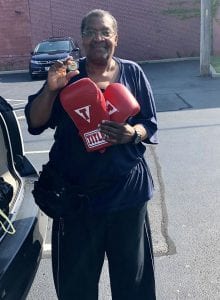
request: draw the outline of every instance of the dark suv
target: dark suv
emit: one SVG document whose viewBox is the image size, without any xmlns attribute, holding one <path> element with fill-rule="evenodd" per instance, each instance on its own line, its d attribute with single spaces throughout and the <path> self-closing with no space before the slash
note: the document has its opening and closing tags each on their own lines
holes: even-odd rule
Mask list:
<svg viewBox="0 0 220 300">
<path fill-rule="evenodd" d="M 38 43 L 34 50 L 31 54 L 32 56 L 29 65 L 29 73 L 32 79 L 34 79 L 38 76 L 43 76 L 47 75 L 47 72 L 50 66 L 57 60 L 65 60 L 67 56 L 71 55 L 76 61 L 81 57 L 80 50 L 77 43 L 72 38 L 68 37 L 62 37 L 54 38 L 54 37 L 42 41 Z"/>
</svg>

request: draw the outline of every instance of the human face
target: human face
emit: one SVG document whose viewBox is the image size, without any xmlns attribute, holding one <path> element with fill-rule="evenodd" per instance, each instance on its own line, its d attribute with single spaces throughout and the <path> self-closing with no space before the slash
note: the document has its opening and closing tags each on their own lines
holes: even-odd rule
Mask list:
<svg viewBox="0 0 220 300">
<path fill-rule="evenodd" d="M 112 21 L 109 16 L 99 17 L 94 16 L 89 18 L 86 24 L 84 31 L 82 35 L 82 42 L 88 62 L 101 65 L 105 65 L 112 57 L 114 53 L 118 38 L 117 34 L 114 30 Z"/>
</svg>

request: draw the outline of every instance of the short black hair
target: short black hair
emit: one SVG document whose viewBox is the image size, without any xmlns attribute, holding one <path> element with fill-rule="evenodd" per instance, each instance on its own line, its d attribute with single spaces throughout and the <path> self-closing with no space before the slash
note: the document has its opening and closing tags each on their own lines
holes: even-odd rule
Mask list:
<svg viewBox="0 0 220 300">
<path fill-rule="evenodd" d="M 103 17 L 107 16 L 112 20 L 113 28 L 114 32 L 117 33 L 118 29 L 117 22 L 114 16 L 108 11 L 100 9 L 93 9 L 84 16 L 81 23 L 81 34 L 82 34 L 85 28 L 87 23 L 90 18 L 95 16 L 96 17 Z"/>
</svg>

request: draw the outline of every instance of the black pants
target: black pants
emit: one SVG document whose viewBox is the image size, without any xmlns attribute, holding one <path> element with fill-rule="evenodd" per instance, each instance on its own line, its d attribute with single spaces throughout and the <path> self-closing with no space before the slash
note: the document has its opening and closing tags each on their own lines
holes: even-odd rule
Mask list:
<svg viewBox="0 0 220 300">
<path fill-rule="evenodd" d="M 118 212 L 106 213 L 93 215 L 89 214 L 86 209 L 82 210 L 76 218 L 68 219 L 54 220 L 52 236 L 52 257 L 54 281 L 59 300 L 98 300 L 98 285 L 101 271 L 104 260 L 105 252 L 108 259 L 110 280 L 112 296 L 112 300 L 156 300 L 155 292 L 154 269 L 150 231 L 147 213 L 147 203 Z"/>
</svg>

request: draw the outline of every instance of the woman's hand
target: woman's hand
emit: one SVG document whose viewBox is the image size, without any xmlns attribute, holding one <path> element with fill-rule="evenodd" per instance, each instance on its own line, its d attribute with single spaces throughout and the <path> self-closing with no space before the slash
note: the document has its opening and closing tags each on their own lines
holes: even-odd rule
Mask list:
<svg viewBox="0 0 220 300">
<path fill-rule="evenodd" d="M 66 86 L 70 79 L 80 73 L 79 72 L 78 70 L 67 72 L 68 68 L 69 65 L 70 67 L 73 63 L 73 59 L 72 57 L 68 57 L 66 61 L 63 62 L 58 60 L 51 66 L 48 72 L 47 81 L 47 87 L 50 92 L 56 92 L 58 91 L 65 86 Z"/>
<path fill-rule="evenodd" d="M 124 144 L 132 141 L 133 137 L 135 133 L 135 128 L 130 125 L 126 123 L 117 123 L 112 121 L 104 120 L 100 125 L 100 131 L 103 135 L 105 139 L 105 140 L 113 144 Z"/>
</svg>

